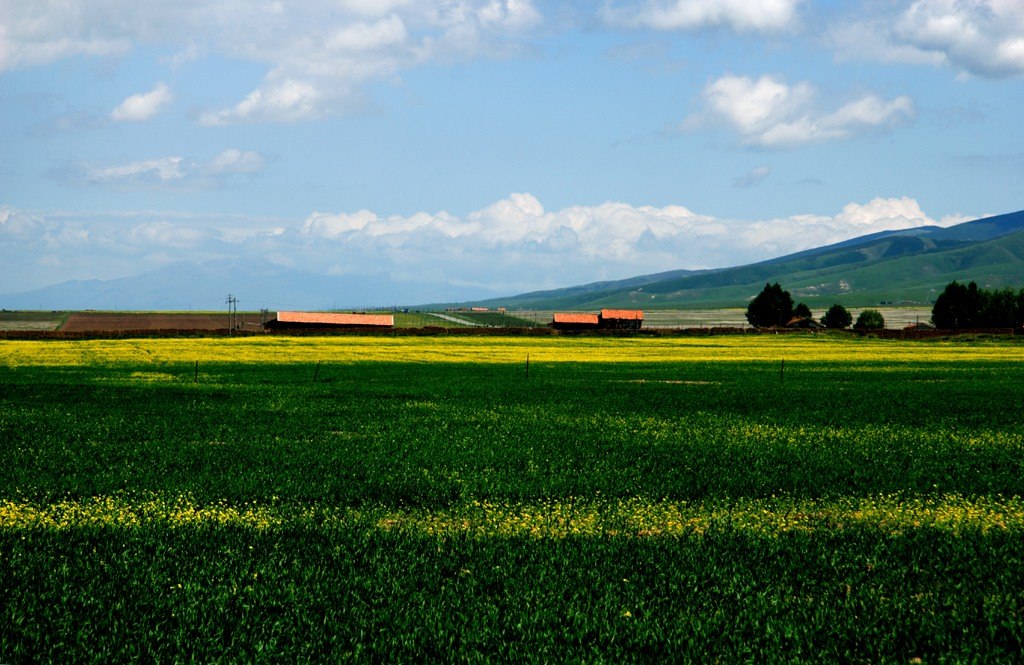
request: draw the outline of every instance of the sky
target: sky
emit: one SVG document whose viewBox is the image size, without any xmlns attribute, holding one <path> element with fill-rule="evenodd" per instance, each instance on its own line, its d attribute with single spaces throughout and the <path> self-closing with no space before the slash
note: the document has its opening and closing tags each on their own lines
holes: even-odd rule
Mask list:
<svg viewBox="0 0 1024 665">
<path fill-rule="evenodd" d="M 20 292 L 70 280 L 123 278 L 180 261 L 261 261 L 321 275 L 373 277 L 393 286 L 397 303 L 404 283 L 434 283 L 489 297 L 673 270 L 740 265 L 882 230 L 954 223 L 1024 208 L 1024 0 L 613 0 L 567 3 L 536 0 L 177 0 L 0 0 L 0 293 Z"/>
</svg>

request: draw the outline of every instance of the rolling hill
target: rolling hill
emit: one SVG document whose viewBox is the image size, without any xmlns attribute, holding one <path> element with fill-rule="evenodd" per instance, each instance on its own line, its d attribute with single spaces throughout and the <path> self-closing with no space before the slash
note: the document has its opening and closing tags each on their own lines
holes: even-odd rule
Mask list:
<svg viewBox="0 0 1024 665">
<path fill-rule="evenodd" d="M 235 294 L 244 310 L 292 308 L 365 307 L 432 302 L 420 308 L 474 305 L 523 309 L 594 309 L 602 307 L 633 307 L 653 309 L 741 307 L 767 283 L 778 281 L 798 299 L 816 310 L 838 302 L 855 308 L 886 303 L 929 304 L 950 280 L 973 281 L 986 288 L 1024 287 L 1024 215 L 1024 210 L 947 227 L 926 227 L 877 233 L 745 266 L 700 271 L 678 270 L 486 300 L 469 300 L 480 295 L 480 290 L 440 283 L 390 283 L 380 276 L 331 276 L 290 269 L 261 260 L 174 263 L 140 275 L 110 280 L 71 281 L 32 291 L 0 295 L 0 309 L 220 310 L 228 293 Z"/>
<path fill-rule="evenodd" d="M 778 281 L 798 299 L 817 309 L 837 302 L 854 307 L 885 303 L 928 304 L 951 280 L 975 281 L 985 288 L 1024 287 L 1024 210 L 947 227 L 927 227 L 878 233 L 749 265 L 704 271 L 676 271 L 474 302 L 478 305 L 539 309 L 592 309 L 602 307 L 640 307 L 648 309 L 742 306 L 768 282 Z"/>
</svg>

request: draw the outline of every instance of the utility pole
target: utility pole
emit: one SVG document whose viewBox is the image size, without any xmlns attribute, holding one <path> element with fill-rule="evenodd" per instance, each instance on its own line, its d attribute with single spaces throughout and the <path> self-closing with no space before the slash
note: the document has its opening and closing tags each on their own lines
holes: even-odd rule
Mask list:
<svg viewBox="0 0 1024 665">
<path fill-rule="evenodd" d="M 229 294 L 226 299 L 228 310 L 228 326 L 229 332 L 233 332 L 236 328 L 237 310 L 237 304 L 238 300 L 233 295 Z"/>
</svg>

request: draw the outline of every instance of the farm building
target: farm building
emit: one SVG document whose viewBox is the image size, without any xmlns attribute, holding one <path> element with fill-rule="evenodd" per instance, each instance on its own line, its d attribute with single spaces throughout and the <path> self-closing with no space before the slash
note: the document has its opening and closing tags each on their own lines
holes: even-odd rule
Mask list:
<svg viewBox="0 0 1024 665">
<path fill-rule="evenodd" d="M 600 329 L 623 330 L 639 330 L 643 320 L 643 310 L 636 310 L 601 309 L 600 314 L 580 313 L 555 313 L 551 326 L 557 330 L 589 330 Z"/>
<path fill-rule="evenodd" d="M 394 328 L 394 315 L 361 314 L 318 312 L 299 312 L 279 311 L 274 319 L 267 322 L 267 329 L 319 329 L 342 328 Z"/>
<path fill-rule="evenodd" d="M 599 316 L 596 314 L 582 313 L 554 313 L 551 326 L 557 330 L 590 330 L 597 329 L 599 325 Z"/>
<path fill-rule="evenodd" d="M 602 309 L 599 317 L 600 319 L 599 327 L 605 329 L 634 330 L 640 330 L 644 317 L 643 310 Z"/>
</svg>

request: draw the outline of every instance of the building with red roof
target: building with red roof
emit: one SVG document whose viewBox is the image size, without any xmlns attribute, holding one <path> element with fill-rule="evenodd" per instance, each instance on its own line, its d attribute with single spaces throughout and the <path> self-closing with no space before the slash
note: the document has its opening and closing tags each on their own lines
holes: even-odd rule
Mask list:
<svg viewBox="0 0 1024 665">
<path fill-rule="evenodd" d="M 290 328 L 301 329 L 364 328 L 394 328 L 394 315 L 315 312 L 279 311 L 274 319 L 267 323 L 267 328 L 282 329 Z"/>
<path fill-rule="evenodd" d="M 596 314 L 584 313 L 554 313 L 551 326 L 557 330 L 586 330 L 597 329 L 599 325 L 599 316 Z"/>
<path fill-rule="evenodd" d="M 643 310 L 602 309 L 599 314 L 585 313 L 555 313 L 551 326 L 558 330 L 589 330 L 604 329 L 627 330 L 639 330 L 643 320 Z"/>
<path fill-rule="evenodd" d="M 644 317 L 642 310 L 610 309 L 602 309 L 600 315 L 600 327 L 605 329 L 638 330 L 641 328 Z"/>
</svg>

